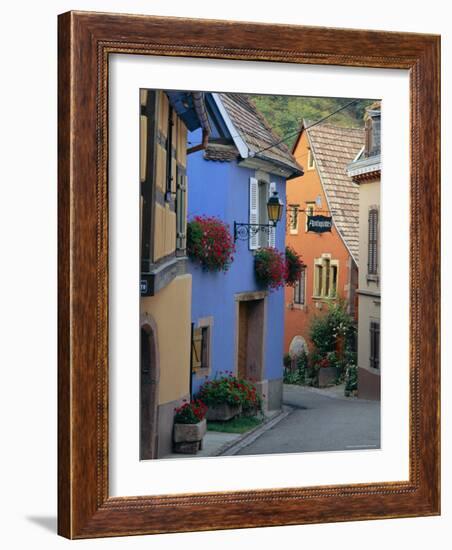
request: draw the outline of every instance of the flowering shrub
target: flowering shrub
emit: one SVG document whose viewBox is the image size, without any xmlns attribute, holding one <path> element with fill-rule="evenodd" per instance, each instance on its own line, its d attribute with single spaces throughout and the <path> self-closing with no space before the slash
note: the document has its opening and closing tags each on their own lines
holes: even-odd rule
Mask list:
<svg viewBox="0 0 452 550">
<path fill-rule="evenodd" d="M 317 366 L 320 368 L 327 368 L 331 366 L 331 365 L 330 361 L 328 357 L 324 357 L 318 361 Z"/>
<path fill-rule="evenodd" d="M 276 289 L 284 285 L 286 280 L 286 263 L 284 254 L 275 248 L 262 248 L 257 251 L 255 255 L 255 272 L 257 281 L 270 289 Z"/>
<path fill-rule="evenodd" d="M 261 398 L 257 391 L 255 385 L 248 381 L 239 379 L 228 373 L 218 378 L 211 380 L 207 380 L 201 387 L 196 397 L 209 406 L 219 405 L 225 403 L 232 406 L 242 405 L 243 409 L 261 408 Z"/>
<path fill-rule="evenodd" d="M 200 263 L 203 268 L 208 271 L 227 271 L 233 260 L 233 255 L 235 251 L 235 246 L 227 224 L 223 223 L 219 218 L 204 216 L 196 216 L 192 221 L 187 224 L 187 254 L 192 260 Z"/>
<path fill-rule="evenodd" d="M 174 409 L 175 413 L 174 422 L 180 424 L 195 424 L 203 420 L 207 412 L 207 406 L 200 400 L 198 399 L 190 402 L 186 402 L 182 405 Z"/>
<path fill-rule="evenodd" d="M 297 281 L 299 280 L 302 269 L 304 265 L 301 258 L 294 249 L 290 247 L 286 247 L 285 251 L 286 269 L 286 284 L 290 286 L 294 286 Z"/>
<path fill-rule="evenodd" d="M 329 305 L 327 312 L 314 318 L 311 323 L 310 328 L 310 338 L 316 349 L 320 354 L 324 355 L 337 349 L 339 341 L 343 341 L 345 349 L 351 349 L 356 331 L 356 326 L 354 320 L 347 311 L 344 303 L 338 302 Z"/>
<path fill-rule="evenodd" d="M 239 381 L 243 394 L 242 404 L 243 410 L 246 414 L 247 411 L 262 411 L 262 399 L 257 390 L 255 385 L 248 381 L 244 380 Z"/>
</svg>

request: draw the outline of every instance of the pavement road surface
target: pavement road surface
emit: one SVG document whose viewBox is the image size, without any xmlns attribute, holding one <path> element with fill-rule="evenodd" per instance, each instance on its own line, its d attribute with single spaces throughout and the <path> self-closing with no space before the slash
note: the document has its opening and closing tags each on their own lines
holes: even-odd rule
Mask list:
<svg viewBox="0 0 452 550">
<path fill-rule="evenodd" d="M 291 385 L 284 385 L 283 397 L 284 405 L 293 408 L 293 412 L 272 428 L 265 432 L 256 440 L 239 451 L 237 455 L 245 455 L 283 453 L 369 449 L 375 449 L 380 448 L 380 402 L 341 397 L 334 393 Z"/>
</svg>

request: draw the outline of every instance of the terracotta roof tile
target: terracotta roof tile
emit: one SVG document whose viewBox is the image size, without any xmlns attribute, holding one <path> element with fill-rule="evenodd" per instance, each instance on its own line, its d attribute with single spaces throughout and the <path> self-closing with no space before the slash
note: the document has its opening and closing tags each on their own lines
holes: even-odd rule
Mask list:
<svg viewBox="0 0 452 550">
<path fill-rule="evenodd" d="M 358 265 L 359 239 L 359 186 L 353 182 L 346 172 L 347 165 L 354 159 L 364 144 L 364 128 L 349 128 L 323 123 L 306 129 L 317 169 L 330 207 L 335 225 L 355 261 Z"/>
<path fill-rule="evenodd" d="M 220 93 L 219 95 L 224 107 L 228 114 L 238 133 L 252 153 L 257 153 L 257 157 L 264 159 L 270 162 L 275 162 L 283 165 L 297 175 L 302 172 L 302 168 L 296 161 L 288 148 L 283 142 L 268 149 L 267 147 L 276 143 L 282 138 L 275 134 L 264 117 L 244 94 L 232 93 Z M 261 152 L 262 148 L 267 150 Z"/>
<path fill-rule="evenodd" d="M 204 159 L 209 160 L 227 162 L 231 161 L 236 160 L 239 155 L 237 148 L 233 145 L 217 144 L 210 142 L 204 152 Z"/>
</svg>

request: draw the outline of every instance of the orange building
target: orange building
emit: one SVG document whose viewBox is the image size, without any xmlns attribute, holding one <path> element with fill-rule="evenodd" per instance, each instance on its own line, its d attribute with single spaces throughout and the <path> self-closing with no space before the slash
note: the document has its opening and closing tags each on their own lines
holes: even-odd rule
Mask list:
<svg viewBox="0 0 452 550">
<path fill-rule="evenodd" d="M 346 168 L 359 154 L 364 144 L 364 130 L 360 128 L 346 128 L 324 123 L 309 128 L 309 123 L 305 121 L 293 149 L 294 156 L 305 168 L 304 176 L 287 181 L 286 193 L 288 224 L 286 234 L 286 244 L 300 254 L 305 265 L 299 280 L 294 287 L 285 287 L 285 352 L 294 351 L 302 347 L 310 349 L 309 329 L 312 318 L 326 308 L 327 304 L 340 298 L 345 299 L 349 313 L 357 317 L 356 292 L 358 281 L 359 217 L 359 188 L 347 174 Z M 315 232 L 308 229 L 308 216 L 320 216 L 331 217 L 331 231 Z"/>
</svg>

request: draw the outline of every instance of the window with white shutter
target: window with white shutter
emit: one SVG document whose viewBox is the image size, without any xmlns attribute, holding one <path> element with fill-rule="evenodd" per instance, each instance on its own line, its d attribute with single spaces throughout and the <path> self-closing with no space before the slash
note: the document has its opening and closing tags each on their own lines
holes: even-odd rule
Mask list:
<svg viewBox="0 0 452 550">
<path fill-rule="evenodd" d="M 368 224 L 368 275 L 378 275 L 378 209 L 374 208 L 369 209 Z"/>
<path fill-rule="evenodd" d="M 249 184 L 249 224 L 259 224 L 259 208 L 258 185 L 258 181 L 255 177 L 250 177 Z M 254 234 L 251 232 L 249 239 L 249 250 L 256 250 L 259 245 L 259 239 L 258 234 Z"/>
</svg>

